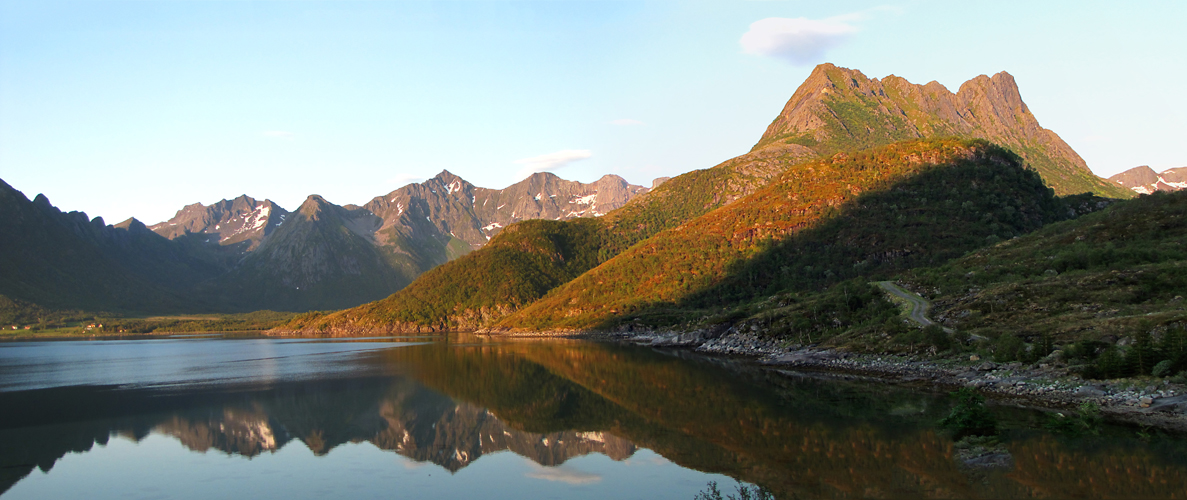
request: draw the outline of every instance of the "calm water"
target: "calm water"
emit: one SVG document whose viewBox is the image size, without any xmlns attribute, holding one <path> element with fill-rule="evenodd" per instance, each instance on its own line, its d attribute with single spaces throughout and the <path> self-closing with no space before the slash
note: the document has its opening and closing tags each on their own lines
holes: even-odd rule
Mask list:
<svg viewBox="0 0 1187 500">
<path fill-rule="evenodd" d="M 934 428 L 952 403 L 943 395 L 753 369 L 742 364 L 672 352 L 572 341 L 486 341 L 476 337 L 390 338 L 338 340 L 185 337 L 149 340 L 0 342 L 0 498 L 14 498 L 598 498 L 691 499 L 712 480 L 731 490 L 738 480 L 765 486 L 782 498 L 987 498 L 1042 497 L 1187 498 L 1187 450 L 1181 438 L 1108 425 L 1096 436 L 1067 437 L 1044 432 L 1040 413 L 995 406 L 1014 465 L 1004 469 L 970 470 L 955 461 L 952 439 Z"/>
</svg>

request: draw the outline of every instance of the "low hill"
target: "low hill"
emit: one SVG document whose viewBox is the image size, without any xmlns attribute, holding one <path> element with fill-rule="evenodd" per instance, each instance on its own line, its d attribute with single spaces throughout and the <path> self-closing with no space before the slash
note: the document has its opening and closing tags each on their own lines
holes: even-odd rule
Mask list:
<svg viewBox="0 0 1187 500">
<path fill-rule="evenodd" d="M 976 247 L 1037 229 L 1045 223 L 1067 217 L 1066 209 L 1014 153 L 982 141 L 945 139 L 913 141 L 796 165 L 756 193 L 640 243 L 497 324 L 496 329 L 530 330 L 555 328 L 605 329 L 627 321 L 663 327 L 722 312 L 785 290 L 814 291 L 849 278 L 879 276 L 916 266 L 938 264 Z"/>
</svg>

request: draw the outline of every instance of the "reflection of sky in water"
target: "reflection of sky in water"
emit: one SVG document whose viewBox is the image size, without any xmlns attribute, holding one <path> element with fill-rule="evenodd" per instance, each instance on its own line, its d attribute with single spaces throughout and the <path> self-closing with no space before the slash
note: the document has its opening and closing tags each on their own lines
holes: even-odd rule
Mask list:
<svg viewBox="0 0 1187 500">
<path fill-rule="evenodd" d="M 248 382 L 265 383 L 330 376 L 366 370 L 366 365 L 348 363 L 364 351 L 417 344 L 379 341 L 357 342 L 326 342 L 313 339 L 167 339 L 125 340 L 18 342 L 0 343 L 0 392 L 78 385 L 170 386 L 175 385 L 197 385 Z M 201 343 L 201 349 L 195 349 L 195 343 Z"/>
<path fill-rule="evenodd" d="M 418 463 L 367 443 L 341 445 L 323 457 L 317 457 L 306 447 L 297 442 L 251 459 L 213 451 L 204 453 L 189 451 L 171 437 L 153 434 L 138 443 L 117 438 L 84 454 L 70 453 L 59 461 L 48 474 L 36 470 L 2 496 L 6 499 L 80 498 L 80 485 L 86 485 L 82 497 L 92 499 L 325 498 L 444 498 L 519 499 L 525 498 L 604 499 L 691 499 L 711 480 L 727 486 L 735 483 L 728 477 L 685 469 L 663 459 L 649 450 L 640 450 L 628 463 L 615 461 L 599 454 L 573 458 L 560 467 L 545 467 L 508 451 L 490 455 L 453 474 L 437 466 L 398 466 Z"/>
<path fill-rule="evenodd" d="M 422 338 L 354 340 L 239 338 L 0 343 L 0 484 L 1 498 L 692 498 L 712 480 L 730 494 L 735 482 L 717 473 L 762 483 L 789 497 L 832 497 L 844 492 L 891 497 L 1168 497 L 1187 491 L 1180 438 L 1138 443 L 1128 428 L 1105 427 L 1082 443 L 1016 426 L 1042 423 L 1026 410 L 994 409 L 1011 429 L 1004 439 L 1017 464 L 1008 469 L 970 473 L 954 459 L 951 440 L 930 428 L 951 406 L 936 395 L 790 374 L 773 379 L 746 366 L 702 362 L 638 348 L 578 342 L 510 342 L 454 344 Z"/>
</svg>

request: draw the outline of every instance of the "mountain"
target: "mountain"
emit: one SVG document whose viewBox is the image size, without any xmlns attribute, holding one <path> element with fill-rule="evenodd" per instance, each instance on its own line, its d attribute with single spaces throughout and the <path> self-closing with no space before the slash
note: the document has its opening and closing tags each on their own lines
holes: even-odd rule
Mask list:
<svg viewBox="0 0 1187 500">
<path fill-rule="evenodd" d="M 517 224 L 495 237 L 486 247 L 427 272 L 407 287 L 387 298 L 344 311 L 299 317 L 280 329 L 290 331 L 352 335 L 367 332 L 413 332 L 470 330 L 484 327 L 538 299 L 554 289 L 639 242 L 734 201 L 762 187 L 774 175 L 813 154 L 801 146 L 787 145 L 752 152 L 703 170 L 697 170 L 669 179 L 659 179 L 645 196 L 639 196 L 603 217 L 578 221 L 534 221 Z"/>
<path fill-rule="evenodd" d="M 804 146 L 821 156 L 828 156 L 837 152 L 871 147 L 914 138 L 953 136 L 985 139 L 1011 149 L 1040 173 L 1046 183 L 1060 195 L 1093 192 L 1102 196 L 1125 198 L 1133 195 L 1094 175 L 1079 155 L 1054 132 L 1041 127 L 1022 99 L 1016 82 L 1009 73 L 1001 72 L 990 77 L 982 75 L 964 83 L 955 94 L 936 81 L 919 86 L 893 74 L 882 79 L 867 77 L 859 71 L 821 63 L 797 90 L 754 147 L 759 150 L 774 144 L 795 144 Z"/>
<path fill-rule="evenodd" d="M 249 242 L 243 250 L 250 251 L 256 249 L 264 238 L 281 225 L 289 213 L 269 200 L 258 201 L 245 194 L 232 200 L 222 200 L 209 206 L 198 203 L 186 206 L 171 219 L 148 227 L 153 231 L 166 238 L 173 239 L 183 235 L 197 233 L 210 236 L 221 245 L 235 245 L 245 241 Z"/>
<path fill-rule="evenodd" d="M 311 195 L 296 211 L 288 215 L 284 223 L 265 239 L 232 270 L 216 279 L 210 289 L 199 290 L 200 294 L 220 293 L 242 298 L 256 308 L 300 310 L 349 307 L 387 295 L 411 281 L 397 272 L 370 238 L 373 230 L 381 224 L 381 219 L 368 211 L 337 206 L 316 195 Z"/>
<path fill-rule="evenodd" d="M 1171 168 L 1158 174 L 1148 166 L 1140 166 L 1112 176 L 1108 179 L 1139 194 L 1148 194 L 1158 191 L 1174 191 L 1187 188 L 1187 167 Z"/>
<path fill-rule="evenodd" d="M 143 223 L 131 218 L 115 226 L 107 225 L 98 217 L 92 219 L 82 212 L 65 213 L 52 206 L 44 195 L 39 195 L 32 201 L 6 183 L 0 182 L 0 253 L 0 295 L 50 308 L 75 308 L 95 310 L 134 310 L 156 311 L 195 305 L 187 299 L 184 291 L 225 268 L 227 256 L 218 252 L 199 251 L 196 242 L 186 238 L 170 241 L 148 230 Z"/>
<path fill-rule="evenodd" d="M 599 217 L 649 189 L 629 184 L 619 176 L 608 175 L 591 184 L 564 180 L 551 173 L 537 173 L 502 190 L 479 188 L 445 170 L 433 178 L 418 184 L 411 184 L 374 199 L 361 206 L 337 206 L 314 194 L 306 202 L 247 252 L 240 265 L 213 283 L 212 288 L 233 291 L 258 308 L 293 310 L 340 309 L 379 299 L 398 291 L 425 272 L 484 246 L 506 226 L 520 221 L 536 219 L 562 220 Z"/>
<path fill-rule="evenodd" d="M 609 174 L 590 184 L 563 180 L 551 173 L 538 173 L 503 190 L 478 188 L 445 170 L 428 181 L 403 187 L 360 206 L 339 206 L 313 194 L 293 213 L 268 200 L 260 201 L 245 195 L 206 206 L 200 203 L 185 206 L 170 220 L 148 227 L 133 218 L 111 227 L 82 213 L 62 214 L 40 195 L 34 203 L 4 183 L 0 200 L 14 216 L 0 226 L 0 237 L 8 247 L 0 267 L 9 271 L 0 280 L 0 293 L 20 303 L 59 308 L 146 312 L 340 309 L 376 300 L 395 292 L 429 269 L 482 247 L 504 227 L 519 221 L 543 218 L 555 220 L 598 217 L 649 190 Z"/>
<path fill-rule="evenodd" d="M 1053 132 L 1040 127 L 1021 99 L 1017 86 L 1008 72 L 969 80 L 956 95 L 934 82 L 920 87 L 894 76 L 881 80 L 867 78 L 859 72 L 826 64 L 818 66 L 777 116 L 752 151 L 708 169 L 695 170 L 669 180 L 599 220 L 595 226 L 569 227 L 534 224 L 502 244 L 437 269 L 386 300 L 333 314 L 299 318 L 286 327 L 292 331 L 352 334 L 370 330 L 402 332 L 472 329 L 488 326 L 553 291 L 570 276 L 583 274 L 614 259 L 628 248 L 751 195 L 796 164 L 921 137 L 949 137 L 982 138 L 1003 144 L 1023 161 L 996 160 L 1012 169 L 1032 167 L 1057 194 L 1092 190 L 1121 198 L 1133 195 L 1091 174 L 1077 154 Z M 1004 236 L 1035 229 L 1011 226 Z M 815 189 L 815 183 L 809 178 L 798 189 Z M 653 258 L 663 260 L 669 256 L 658 252 Z M 482 276 L 500 276 L 494 280 L 482 280 Z"/>
</svg>

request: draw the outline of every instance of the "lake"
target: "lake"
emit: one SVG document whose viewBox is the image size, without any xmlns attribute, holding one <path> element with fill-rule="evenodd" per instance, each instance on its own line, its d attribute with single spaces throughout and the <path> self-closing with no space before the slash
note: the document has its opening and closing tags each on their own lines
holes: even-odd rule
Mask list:
<svg viewBox="0 0 1187 500">
<path fill-rule="evenodd" d="M 1007 466 L 972 468 L 958 460 L 953 438 L 936 426 L 954 404 L 947 394 L 825 376 L 757 368 L 743 361 L 698 356 L 693 353 L 571 340 L 500 340 L 468 335 L 350 339 L 300 339 L 245 336 L 180 336 L 147 339 L 0 342 L 0 498 L 377 498 L 589 498 L 694 499 L 712 481 L 731 494 L 740 482 L 766 487 L 779 498 L 1095 498 L 1184 498 L 1187 494 L 1187 441 L 1152 430 L 1110 425 L 1074 436 L 1045 430 L 1046 413 L 991 405 L 1002 429 L 1000 441 L 1010 454 Z"/>
</svg>

